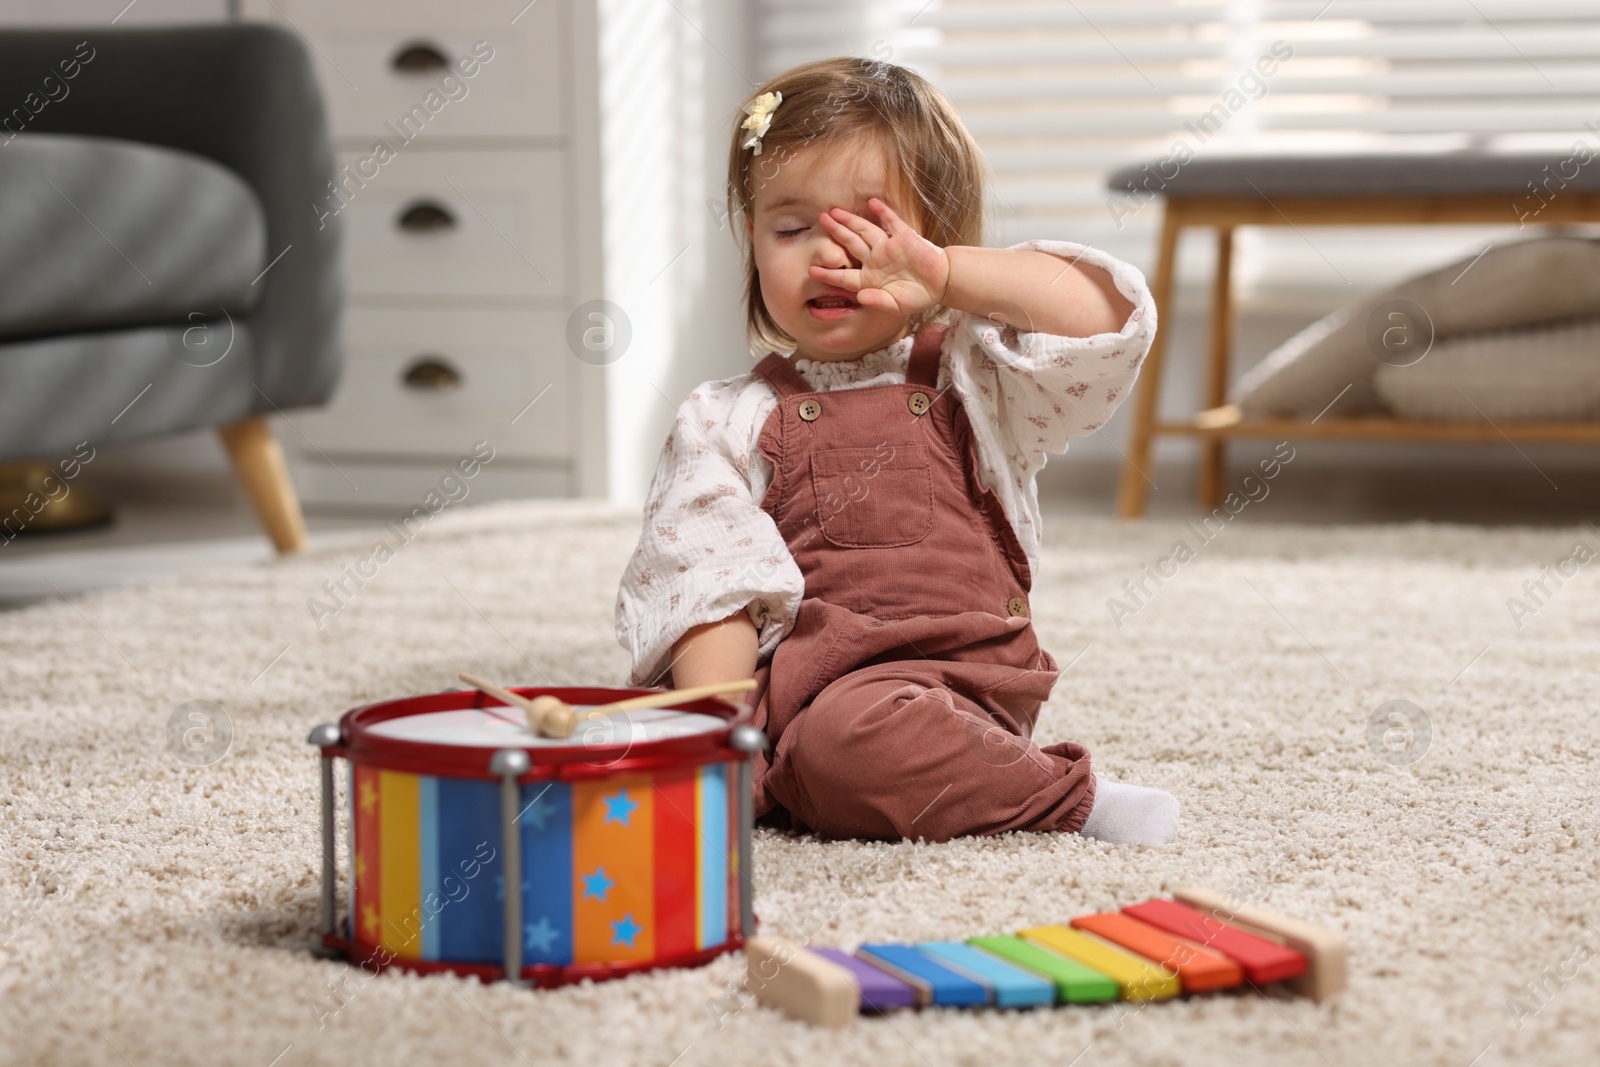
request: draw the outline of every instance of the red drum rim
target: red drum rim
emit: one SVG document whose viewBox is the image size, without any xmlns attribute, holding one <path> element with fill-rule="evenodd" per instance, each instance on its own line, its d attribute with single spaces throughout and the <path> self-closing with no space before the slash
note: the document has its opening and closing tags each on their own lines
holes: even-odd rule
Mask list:
<svg viewBox="0 0 1600 1067">
<path fill-rule="evenodd" d="M 325 757 L 341 757 L 352 763 L 410 773 L 497 781 L 500 777 L 489 770 L 492 748 L 416 741 L 373 734 L 370 728 L 391 719 L 434 712 L 505 706 L 499 701 L 477 690 L 461 690 L 381 701 L 350 709 L 339 720 L 341 744 L 321 748 Z M 527 755 L 532 766 L 518 781 L 575 780 L 639 772 L 667 766 L 678 767 L 746 758 L 728 742 L 739 711 L 716 697 L 673 705 L 674 709 L 722 718 L 726 726 L 703 734 L 605 745 L 519 746 Z M 662 692 L 654 689 L 595 687 L 510 687 L 511 691 L 531 699 L 548 694 L 573 705 L 596 705 Z"/>
<path fill-rule="evenodd" d="M 725 943 L 668 957 L 612 963 L 577 964 L 524 964 L 519 977 L 536 988 L 551 989 L 585 980 L 603 981 L 663 968 L 692 968 L 702 966 L 722 955 L 743 948 L 746 938 L 733 933 Z M 501 964 L 403 958 L 371 946 L 355 943 L 338 934 L 324 934 L 321 939 L 324 946 L 344 956 L 347 961 L 358 966 L 370 964 L 375 972 L 392 968 L 425 976 L 451 972 L 464 977 L 475 977 L 486 982 L 506 979 L 506 968 Z M 341 919 L 340 929 L 346 928 Z"/>
</svg>

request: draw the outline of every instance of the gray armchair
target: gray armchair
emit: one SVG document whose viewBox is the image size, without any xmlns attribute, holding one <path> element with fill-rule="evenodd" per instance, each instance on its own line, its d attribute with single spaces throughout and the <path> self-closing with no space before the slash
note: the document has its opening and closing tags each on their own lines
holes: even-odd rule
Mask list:
<svg viewBox="0 0 1600 1067">
<path fill-rule="evenodd" d="M 273 26 L 232 24 L 159 29 L 6 31 L 0 34 L 0 109 L 0 177 L 0 461 L 82 455 L 83 448 L 202 428 L 217 428 L 260 518 L 280 551 L 293 551 L 305 543 L 299 506 L 265 415 L 325 403 L 336 385 L 341 363 L 339 331 L 342 301 L 338 218 L 327 211 L 334 172 L 328 125 L 308 55 L 298 38 Z M 13 517 L 0 514 L 0 535 L 16 536 Z"/>
</svg>

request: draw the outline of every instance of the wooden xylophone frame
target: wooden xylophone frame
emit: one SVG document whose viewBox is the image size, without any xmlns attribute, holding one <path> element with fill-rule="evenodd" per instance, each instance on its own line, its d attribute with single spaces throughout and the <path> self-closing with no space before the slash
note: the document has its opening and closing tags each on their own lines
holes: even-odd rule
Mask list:
<svg viewBox="0 0 1600 1067">
<path fill-rule="evenodd" d="M 1091 972 L 1097 969 L 1082 962 L 1098 953 L 1123 968 L 1143 968 L 1142 977 L 1113 979 L 1108 966 L 1100 976 L 1117 989 L 1115 996 L 1096 996 L 1094 1002 L 1117 1000 L 1153 1001 L 1180 995 L 1178 973 L 1194 962 L 1233 964 L 1241 977 L 1208 988 L 1254 988 L 1271 983 L 1321 1002 L 1341 991 L 1346 983 L 1349 951 L 1342 935 L 1201 887 L 1176 890 L 1171 901 L 1153 900 L 1112 913 L 1081 916 L 1065 926 L 1032 927 L 1013 938 L 977 938 L 964 943 L 983 951 L 985 941 L 1013 941 Z M 982 976 L 937 953 L 906 945 L 864 946 L 852 956 L 834 949 L 815 950 L 779 936 L 763 934 L 746 939 L 747 986 L 759 1002 L 815 1025 L 836 1028 L 850 1024 L 858 1015 L 886 1010 L 873 1002 L 873 982 L 888 977 L 890 985 L 913 986 L 915 1007 L 981 1003 L 973 1000 L 939 999 L 936 971 L 957 982 L 984 984 Z M 1118 922 L 1138 936 L 1141 927 L 1174 943 L 1174 954 L 1165 958 L 1141 954 L 1099 934 Z M 1036 983 L 1049 976 L 1005 956 L 982 952 L 988 964 L 1000 964 L 999 971 L 1016 969 Z M 1262 966 L 1262 954 L 1277 957 L 1278 977 Z M 1076 949 L 1052 945 L 1063 929 Z M 1286 959 L 1303 958 L 1304 970 L 1282 967 Z M 1060 1004 L 1069 1000 L 1064 984 L 1051 1003 Z M 990 985 L 987 1004 L 997 1003 L 996 988 Z M 1148 925 L 1160 918 L 1176 922 L 1171 926 Z M 1184 987 L 1181 996 L 1201 991 Z"/>
<path fill-rule="evenodd" d="M 743 947 L 756 929 L 753 876 L 753 763 L 755 754 L 768 746 L 764 733 L 742 716 L 733 717 L 726 743 L 745 757 L 738 761 L 738 886 L 740 924 L 725 943 L 687 955 L 624 963 L 524 965 L 522 939 L 517 935 L 523 928 L 521 894 L 509 892 L 503 895 L 504 965 L 385 958 L 358 945 L 341 924 L 337 906 L 337 883 L 334 758 L 349 758 L 349 724 L 364 711 L 405 703 L 426 711 L 453 708 L 462 691 L 450 690 L 438 694 L 366 705 L 347 712 L 338 723 L 321 723 L 310 731 L 306 741 L 319 749 L 322 863 L 319 939 L 310 948 L 314 956 L 382 967 L 392 965 L 420 973 L 450 972 L 527 987 L 549 988 L 586 979 L 599 981 L 663 967 L 700 967 L 723 953 Z M 500 781 L 501 846 L 506 885 L 519 885 L 522 880 L 521 837 L 517 830 L 520 803 L 519 788 L 524 782 L 571 778 L 561 767 L 539 766 L 527 748 L 507 747 L 496 750 L 474 776 Z M 610 702 L 615 692 L 583 688 L 543 689 L 570 703 Z M 724 709 L 721 703 L 703 699 L 685 704 L 687 710 Z M 654 766 L 658 760 L 635 759 L 628 765 Z M 425 774 L 436 768 L 418 762 L 412 769 Z M 636 690 L 630 695 L 645 696 L 656 690 Z"/>
</svg>

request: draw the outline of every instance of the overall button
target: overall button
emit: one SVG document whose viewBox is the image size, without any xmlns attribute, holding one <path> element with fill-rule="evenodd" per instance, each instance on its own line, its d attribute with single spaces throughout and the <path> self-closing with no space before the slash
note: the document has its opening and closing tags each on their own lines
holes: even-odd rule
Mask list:
<svg viewBox="0 0 1600 1067">
<path fill-rule="evenodd" d="M 798 409 L 798 413 L 801 419 L 808 422 L 812 422 L 819 418 L 821 413 L 821 407 L 819 402 L 813 399 L 808 399 L 801 402 Z"/>
<path fill-rule="evenodd" d="M 928 410 L 931 404 L 930 399 L 926 393 L 919 391 L 912 394 L 908 399 L 908 406 L 913 415 L 920 416 Z"/>
<path fill-rule="evenodd" d="M 1026 602 L 1021 596 L 1010 598 L 1007 604 L 1008 614 L 1014 617 L 1023 616 L 1028 613 L 1028 606 Z"/>
</svg>

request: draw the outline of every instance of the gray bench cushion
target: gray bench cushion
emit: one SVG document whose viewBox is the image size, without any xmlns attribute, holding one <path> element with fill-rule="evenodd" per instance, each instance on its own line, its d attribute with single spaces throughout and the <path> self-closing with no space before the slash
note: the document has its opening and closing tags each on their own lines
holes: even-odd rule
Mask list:
<svg viewBox="0 0 1600 1067">
<path fill-rule="evenodd" d="M 196 311 L 206 319 L 249 311 L 261 294 L 251 283 L 266 264 L 265 218 L 257 197 L 239 176 L 219 164 L 186 152 L 99 137 L 23 133 L 0 148 L 0 306 L 0 339 L 185 320 Z"/>
<path fill-rule="evenodd" d="M 1427 152 L 1414 151 L 1355 154 L 1210 154 L 1201 148 L 1188 163 L 1150 161 L 1120 167 L 1108 178 L 1107 187 L 1119 191 L 1144 190 L 1171 198 L 1207 196 L 1326 197 L 1370 197 L 1390 195 L 1448 195 L 1503 194 L 1516 198 L 1531 196 L 1528 183 L 1546 180 L 1545 167 L 1559 168 L 1567 153 L 1510 154 L 1468 150 Z M 1551 180 L 1550 190 L 1570 189 L 1600 191 L 1600 166 L 1578 166 L 1572 161 Z M 1508 221 L 1515 219 L 1508 201 Z"/>
</svg>

